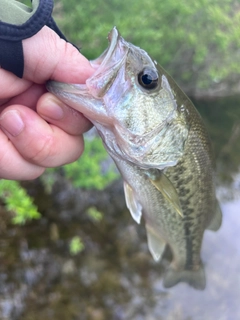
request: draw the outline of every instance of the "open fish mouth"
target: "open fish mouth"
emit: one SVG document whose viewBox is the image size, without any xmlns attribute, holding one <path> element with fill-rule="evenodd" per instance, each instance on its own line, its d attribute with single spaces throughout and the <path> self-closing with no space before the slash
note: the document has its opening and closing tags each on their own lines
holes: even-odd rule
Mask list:
<svg viewBox="0 0 240 320">
<path fill-rule="evenodd" d="M 123 40 L 121 36 L 116 27 L 112 27 L 114 28 L 109 32 L 108 37 L 109 44 L 107 49 L 97 58 L 89 61 L 93 68 L 96 70 L 91 77 L 86 80 L 86 84 L 70 84 L 52 81 L 48 81 L 46 85 L 48 90 L 51 92 L 56 93 L 62 91 L 66 93 L 73 94 L 77 94 L 78 92 L 82 92 L 83 94 L 83 90 L 87 90 L 87 85 L 86 85 L 88 82 L 95 78 L 95 76 L 103 73 L 106 67 L 111 61 L 113 56 L 118 50 L 117 50 L 120 39 L 122 39 Z M 117 57 L 113 60 L 116 61 Z"/>
<path fill-rule="evenodd" d="M 97 58 L 93 60 L 90 61 L 91 64 L 94 69 L 98 69 L 99 72 L 99 67 L 103 68 L 109 61 L 113 55 L 116 50 L 119 40 L 121 37 L 116 27 L 112 27 L 114 28 L 109 32 L 108 37 L 109 45 L 107 49 Z"/>
</svg>

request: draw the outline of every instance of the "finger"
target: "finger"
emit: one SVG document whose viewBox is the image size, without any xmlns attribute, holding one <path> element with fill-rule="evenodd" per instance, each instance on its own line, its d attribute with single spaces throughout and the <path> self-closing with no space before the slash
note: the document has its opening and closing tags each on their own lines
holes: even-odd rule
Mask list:
<svg viewBox="0 0 240 320">
<path fill-rule="evenodd" d="M 2 112 L 0 119 L 0 125 L 5 134 L 6 134 L 19 153 L 28 161 L 42 167 L 56 167 L 74 161 L 79 158 L 83 150 L 83 141 L 82 136 L 76 136 L 70 135 L 54 125 L 50 125 L 31 109 L 20 105 L 15 105 L 8 108 Z"/>
<path fill-rule="evenodd" d="M 45 85 L 41 85 L 33 84 L 30 86 L 23 92 L 6 101 L 1 105 L 0 110 L 1 111 L 5 108 L 12 105 L 16 104 L 20 104 L 28 107 L 34 110 L 36 110 L 36 106 L 39 99 L 47 90 L 46 91 Z"/>
<path fill-rule="evenodd" d="M 45 26 L 37 34 L 30 38 L 23 40 L 24 62 L 24 78 L 35 82 L 36 83 L 44 83 L 49 79 L 53 79 L 59 81 L 77 83 L 84 83 L 89 76 L 95 71 L 89 62 L 74 46 L 60 38 L 53 30 Z"/>
<path fill-rule="evenodd" d="M 55 96 L 50 93 L 45 93 L 39 100 L 37 106 L 37 111 L 40 116 L 47 121 L 53 124 L 62 129 L 69 134 L 74 135 L 79 135 L 89 130 L 92 126 L 91 122 L 87 119 L 82 114 L 66 105 L 55 97 Z"/>
<path fill-rule="evenodd" d="M 73 46 L 62 39 L 51 29 L 45 26 L 36 34 L 33 37 L 23 40 L 24 62 L 24 72 L 23 79 L 19 78 L 12 73 L 0 68 L 0 84 L 1 88 L 0 99 L 0 105 L 3 99 L 8 99 L 25 91 L 31 86 L 32 82 L 40 84 L 44 84 L 47 80 L 52 79 L 59 81 L 77 83 L 85 83 L 86 79 L 91 76 L 94 70 L 88 60 Z"/>
<path fill-rule="evenodd" d="M 0 153 L 0 179 L 19 180 L 29 180 L 34 179 L 41 175 L 44 172 L 45 168 L 38 166 L 34 164 L 30 163 L 21 156 L 16 149 L 12 143 L 4 133 L 0 129 L 0 142 L 1 146 Z"/>
<path fill-rule="evenodd" d="M 0 68 L 0 87 L 1 85 L 0 99 L 8 99 L 21 93 L 25 91 L 31 86 L 31 82 L 25 79 L 21 79 L 16 76 L 12 73 Z"/>
</svg>

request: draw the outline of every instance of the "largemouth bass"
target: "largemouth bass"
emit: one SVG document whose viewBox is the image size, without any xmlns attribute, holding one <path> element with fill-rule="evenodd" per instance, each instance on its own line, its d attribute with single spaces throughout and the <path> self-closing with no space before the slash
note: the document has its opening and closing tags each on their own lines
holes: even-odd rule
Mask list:
<svg viewBox="0 0 240 320">
<path fill-rule="evenodd" d="M 185 282 L 198 289 L 205 289 L 205 275 L 200 255 L 202 240 L 205 229 L 217 230 L 221 224 L 221 212 L 215 194 L 212 154 L 209 138 L 201 118 L 193 104 L 161 66 L 155 61 L 143 50 L 124 40 L 120 35 L 117 29 L 113 28 L 108 37 L 109 45 L 106 51 L 97 59 L 91 62 L 96 70 L 92 77 L 88 78 L 85 85 L 60 83 L 51 81 L 47 84 L 48 90 L 54 94 L 61 100 L 73 108 L 83 113 L 96 127 L 109 154 L 115 162 L 123 178 L 126 203 L 134 220 L 139 224 L 142 216 L 145 221 L 148 245 L 153 258 L 157 261 L 162 257 L 166 245 L 169 245 L 173 255 L 173 259 L 164 276 L 163 282 L 165 287 L 171 287 L 180 282 Z"/>
</svg>

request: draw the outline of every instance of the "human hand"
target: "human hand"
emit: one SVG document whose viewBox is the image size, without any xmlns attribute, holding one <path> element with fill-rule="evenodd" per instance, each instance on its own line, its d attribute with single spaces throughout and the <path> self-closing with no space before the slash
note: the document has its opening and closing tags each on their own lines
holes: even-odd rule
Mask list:
<svg viewBox="0 0 240 320">
<path fill-rule="evenodd" d="M 73 83 L 83 83 L 94 71 L 87 59 L 83 56 L 70 44 L 59 38 L 57 34 L 46 26 L 31 38 L 23 40 L 24 60 L 24 74 L 22 79 L 7 71 L 0 68 L 0 152 L 0 178 L 20 180 L 33 179 L 41 175 L 47 167 L 54 167 L 72 162 L 79 158 L 84 148 L 82 134 L 90 128 L 91 124 L 83 115 L 64 104 L 45 89 L 45 82 L 50 79 L 58 81 Z"/>
</svg>

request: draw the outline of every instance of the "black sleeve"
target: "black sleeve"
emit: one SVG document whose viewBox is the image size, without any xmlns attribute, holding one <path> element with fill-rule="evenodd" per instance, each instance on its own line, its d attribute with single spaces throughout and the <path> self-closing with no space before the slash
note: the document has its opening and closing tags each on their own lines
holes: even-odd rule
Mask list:
<svg viewBox="0 0 240 320">
<path fill-rule="evenodd" d="M 32 37 L 35 34 L 42 29 L 42 27 L 46 25 L 55 31 L 62 39 L 67 40 L 56 24 L 52 17 L 53 4 L 53 0 L 39 0 L 39 4 L 34 14 L 24 23 L 20 25 L 15 25 L 0 21 L 0 67 L 13 73 L 20 78 L 22 78 L 24 70 L 24 60 L 23 53 L 22 40 Z"/>
</svg>

